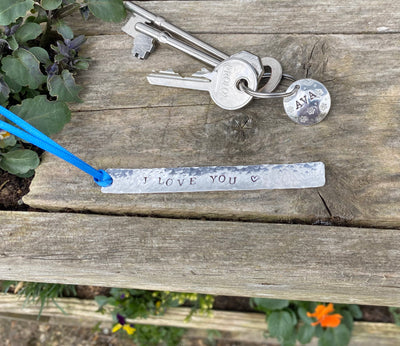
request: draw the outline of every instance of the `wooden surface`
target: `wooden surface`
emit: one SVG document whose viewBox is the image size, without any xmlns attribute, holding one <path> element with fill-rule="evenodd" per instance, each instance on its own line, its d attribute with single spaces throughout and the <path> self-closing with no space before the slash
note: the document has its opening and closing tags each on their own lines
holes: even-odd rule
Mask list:
<svg viewBox="0 0 400 346">
<path fill-rule="evenodd" d="M 216 330 L 221 332 L 221 337 L 226 341 L 240 341 L 273 345 L 279 345 L 276 339 L 264 339 L 264 332 L 268 329 L 264 314 L 256 313 L 241 313 L 225 311 L 213 311 L 211 316 L 195 314 L 189 322 L 184 321 L 190 310 L 189 308 L 171 308 L 162 316 L 151 316 L 144 320 L 129 320 L 129 323 L 158 325 L 179 327 L 190 329 L 185 336 L 185 340 L 196 337 L 207 338 L 207 330 Z M 65 298 L 56 301 L 68 314 L 64 315 L 52 302 L 44 309 L 40 321 L 51 324 L 62 325 L 78 325 L 82 327 L 92 327 L 99 323 L 101 328 L 110 328 L 112 324 L 111 314 L 103 315 L 97 312 L 98 306 L 94 301 Z M 350 345 L 370 346 L 392 346 L 398 344 L 400 339 L 400 327 L 391 324 L 377 323 L 355 322 Z M 23 308 L 23 300 L 11 295 L 2 294 L 0 298 L 0 318 L 8 318 L 24 320 L 33 320 L 37 315 L 39 310 L 37 306 L 28 305 Z M 308 345 L 317 345 L 316 338 Z"/>
<path fill-rule="evenodd" d="M 363 33 L 400 33 L 400 3 L 390 0 L 371 0 L 367 2 L 360 0 L 335 0 L 334 2 L 326 0 L 316 0 L 311 2 L 306 0 L 293 1 L 289 0 L 202 0 L 195 0 L 191 1 L 137 1 L 136 3 L 157 14 L 163 16 L 169 21 L 193 33 L 211 33 L 215 32 L 232 34 L 243 33 L 338 33 L 354 34 Z M 103 23 L 100 25 L 95 21 L 86 22 L 73 20 L 74 28 L 91 35 L 112 34 L 120 34 L 120 25 Z"/>
<path fill-rule="evenodd" d="M 73 120 L 56 140 L 97 168 L 139 168 L 202 165 L 232 165 L 324 161 L 327 171 L 327 184 L 324 188 L 304 190 L 201 193 L 163 195 L 102 195 L 97 186 L 84 174 L 47 154 L 24 201 L 31 206 L 48 210 L 85 210 L 102 213 L 204 218 L 260 220 L 273 221 L 299 220 L 310 223 L 333 218 L 347 224 L 372 227 L 400 227 L 399 124 L 400 66 L 398 51 L 400 46 L 399 21 L 400 5 L 389 2 L 336 2 L 335 6 L 327 1 L 297 3 L 276 1 L 228 1 L 180 1 L 176 2 L 146 2 L 142 5 L 163 15 L 192 32 L 200 20 L 204 22 L 201 38 L 229 53 L 247 49 L 261 56 L 273 56 L 281 62 L 285 72 L 293 74 L 296 78 L 311 77 L 324 82 L 332 95 L 332 109 L 327 118 L 320 124 L 308 129 L 292 123 L 284 113 L 281 100 L 256 100 L 240 111 L 224 111 L 215 106 L 205 92 L 156 87 L 148 84 L 145 76 L 153 70 L 171 68 L 187 74 L 198 70 L 202 64 L 170 48 L 160 47 L 144 62 L 130 56 L 132 39 L 118 30 L 122 24 L 100 25 L 95 20 L 83 25 L 79 18 L 72 22 L 77 32 L 100 33 L 105 35 L 90 36 L 82 54 L 93 58 L 90 70 L 80 75 L 78 80 L 84 87 L 82 104 L 71 105 L 76 112 Z M 266 18 L 250 22 L 237 14 L 244 9 L 249 17 Z M 186 20 L 189 9 L 197 15 Z"/>
<path fill-rule="evenodd" d="M 143 6 L 161 15 L 228 53 L 246 49 L 262 56 L 272 56 L 281 62 L 285 72 L 300 78 L 314 78 L 326 84 L 332 96 L 332 107 L 329 115 L 321 124 L 308 128 L 296 125 L 285 116 L 281 100 L 256 100 L 240 111 L 224 111 L 214 105 L 207 93 L 152 86 L 144 78 L 150 71 L 171 68 L 186 74 L 193 73 L 204 65 L 170 48 L 160 46 L 147 61 L 138 61 L 130 55 L 133 40 L 119 30 L 122 24 L 104 24 L 94 20 L 84 23 L 79 18 L 71 19 L 75 32 L 90 35 L 81 55 L 93 58 L 90 70 L 79 75 L 84 103 L 73 105 L 73 121 L 54 139 L 97 168 L 135 168 L 283 163 L 322 161 L 326 164 L 327 185 L 319 189 L 143 195 L 103 195 L 90 177 L 51 155 L 45 155 L 24 201 L 32 207 L 53 211 L 106 214 L 110 216 L 63 214 L 4 214 L 7 219 L 0 259 L 0 278 L 198 292 L 222 294 L 400 306 L 399 230 L 400 226 L 400 86 L 400 3 L 389 1 L 305 1 L 176 1 L 144 2 Z M 367 227 L 362 229 L 255 223 L 259 222 L 318 223 Z"/>
<path fill-rule="evenodd" d="M 349 303 L 400 306 L 400 252 L 399 248 L 400 232 L 396 230 L 368 229 L 318 226 L 187 220 L 60 213 L 27 213 L 1 212 L 2 226 L 0 232 L 0 279 L 5 280 L 15 280 L 93 285 L 231 295 Z"/>
</svg>

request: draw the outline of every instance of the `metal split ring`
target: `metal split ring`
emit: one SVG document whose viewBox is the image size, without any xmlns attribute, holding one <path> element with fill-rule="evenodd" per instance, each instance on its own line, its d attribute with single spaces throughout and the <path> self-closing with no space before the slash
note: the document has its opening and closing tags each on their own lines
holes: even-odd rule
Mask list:
<svg viewBox="0 0 400 346">
<path fill-rule="evenodd" d="M 296 85 L 292 90 L 284 92 L 272 93 L 266 93 L 262 92 L 254 91 L 247 87 L 244 80 L 243 80 L 238 83 L 238 88 L 242 91 L 255 98 L 263 99 L 278 98 L 282 98 L 290 96 L 295 94 L 300 88 L 300 86 Z M 297 80 L 293 77 L 293 76 L 285 74 L 284 75 L 283 73 L 282 78 L 293 82 Z M 263 78 L 270 77 L 272 73 L 263 73 L 265 74 L 261 77 Z"/>
</svg>

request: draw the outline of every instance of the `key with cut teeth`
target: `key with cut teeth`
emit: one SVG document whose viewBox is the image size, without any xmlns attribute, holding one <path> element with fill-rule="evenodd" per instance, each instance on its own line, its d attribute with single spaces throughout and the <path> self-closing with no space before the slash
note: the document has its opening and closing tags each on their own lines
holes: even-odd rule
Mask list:
<svg viewBox="0 0 400 346">
<path fill-rule="evenodd" d="M 163 71 L 159 73 L 152 73 L 147 77 L 150 84 L 180 88 L 208 91 L 213 101 L 220 107 L 224 109 L 231 110 L 239 109 L 245 106 L 251 101 L 253 97 L 238 89 L 238 83 L 243 80 L 247 82 L 248 87 L 253 90 L 257 89 L 258 81 L 258 75 L 254 68 L 246 61 L 242 59 L 233 57 L 226 59 L 215 67 L 212 73 L 204 69 L 196 73 L 190 77 L 183 77 L 171 70 Z"/>
<path fill-rule="evenodd" d="M 172 71 L 166 71 L 149 75 L 148 79 L 151 84 L 208 91 L 216 104 L 225 109 L 232 110 L 241 108 L 248 104 L 252 98 L 270 98 L 283 97 L 285 110 L 291 119 L 303 125 L 310 125 L 320 122 L 328 113 L 330 106 L 330 98 L 329 93 L 321 83 L 310 79 L 295 81 L 286 92 L 272 93 L 283 77 L 290 80 L 295 80 L 290 75 L 283 75 L 281 65 L 277 60 L 267 57 L 262 59 L 246 50 L 229 56 L 180 29 L 148 11 L 128 1 L 124 1 L 125 6 L 135 14 L 124 27 L 124 31 L 135 38 L 136 43 L 133 52 L 135 56 L 143 59 L 147 57 L 154 47 L 154 40 L 170 45 L 215 68 L 212 72 L 202 71 L 189 77 L 183 77 Z M 257 90 L 259 81 L 266 76 L 271 77 L 266 84 Z M 264 66 L 270 66 L 271 73 L 264 73 Z M 185 42 L 173 37 L 172 33 L 183 38 Z M 308 92 L 308 97 L 299 92 L 300 89 Z M 168 31 L 157 30 L 152 25 L 162 28 Z"/>
<path fill-rule="evenodd" d="M 136 18 L 131 18 L 123 28 L 123 31 L 133 37 L 137 37 L 140 33 L 160 42 L 171 46 L 213 67 L 215 67 L 230 56 L 209 45 L 170 23 L 167 22 L 164 18 L 157 16 L 135 4 L 131 2 L 125 1 L 124 3 L 126 7 L 133 12 Z M 233 55 L 232 57 L 239 57 L 249 62 L 257 72 L 260 80 L 264 73 L 264 68 L 259 57 L 247 51 L 243 51 Z M 172 33 L 184 39 L 186 42 L 173 37 Z M 166 31 L 159 30 L 151 25 L 152 24 Z"/>
<path fill-rule="evenodd" d="M 200 40 L 188 33 L 168 22 L 162 17 L 156 15 L 133 3 L 129 1 L 124 1 L 125 7 L 141 18 L 148 23 L 153 23 L 157 26 L 167 31 L 175 34 L 190 42 L 196 46 L 201 48 L 211 54 L 217 57 L 221 60 L 227 59 L 230 56 L 226 54 L 206 43 Z"/>
<path fill-rule="evenodd" d="M 122 29 L 127 34 L 134 37 L 134 39 L 132 51 L 132 55 L 137 58 L 142 59 L 147 59 L 151 52 L 154 50 L 155 46 L 154 38 L 148 36 L 142 33 L 136 31 L 135 27 L 137 23 L 151 23 L 146 19 L 137 15 L 133 15 L 129 20 Z"/>
</svg>

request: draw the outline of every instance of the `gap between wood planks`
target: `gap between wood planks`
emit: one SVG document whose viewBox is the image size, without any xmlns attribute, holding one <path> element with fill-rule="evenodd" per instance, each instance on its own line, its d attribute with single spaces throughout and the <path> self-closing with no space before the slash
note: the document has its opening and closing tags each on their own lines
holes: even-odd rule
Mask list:
<svg viewBox="0 0 400 346">
<path fill-rule="evenodd" d="M 154 213 L 150 214 L 140 213 L 130 213 L 126 212 L 122 213 L 108 212 L 103 212 L 87 210 L 80 211 L 72 209 L 66 208 L 51 210 L 52 209 L 32 208 L 28 211 L 20 211 L 30 213 L 35 212 L 59 214 L 75 214 L 120 217 L 135 217 L 161 219 L 205 221 L 234 222 L 262 224 L 300 225 L 311 226 L 329 226 L 351 228 L 358 227 L 366 229 L 387 229 L 400 230 L 400 227 L 386 226 L 377 226 L 371 225 L 368 221 L 362 222 L 354 222 L 332 215 L 324 199 L 321 195 L 319 191 L 317 191 L 318 197 L 320 199 L 327 211 L 332 216 L 325 218 L 313 218 L 308 221 L 296 218 L 290 219 L 283 217 L 272 217 L 268 220 L 263 219 L 240 217 L 235 218 L 203 216 L 186 215 L 182 216 L 160 214 Z"/>
</svg>

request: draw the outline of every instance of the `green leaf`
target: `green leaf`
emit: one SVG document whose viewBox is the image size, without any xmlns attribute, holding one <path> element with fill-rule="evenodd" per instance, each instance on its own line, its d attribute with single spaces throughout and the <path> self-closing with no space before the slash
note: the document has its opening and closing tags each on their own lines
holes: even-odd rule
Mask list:
<svg viewBox="0 0 400 346">
<path fill-rule="evenodd" d="M 4 79 L 7 84 L 9 87 L 12 93 L 16 94 L 20 92 L 22 88 L 22 86 L 14 80 L 6 75 L 4 75 Z M 15 96 L 14 94 L 13 96 Z"/>
<path fill-rule="evenodd" d="M 292 317 L 290 313 L 286 311 L 275 311 L 269 316 L 267 321 L 268 325 L 268 331 L 272 337 L 281 337 L 285 338 L 289 336 L 293 333 L 294 329 Z"/>
<path fill-rule="evenodd" d="M 76 69 L 87 70 L 89 67 L 89 62 L 85 60 L 81 60 L 77 62 L 76 62 L 74 66 Z"/>
<path fill-rule="evenodd" d="M 4 103 L 8 98 L 10 93 L 10 88 L 6 82 L 3 76 L 0 73 L 0 102 Z"/>
<path fill-rule="evenodd" d="M 27 42 L 27 41 L 35 39 L 42 33 L 42 29 L 40 25 L 36 23 L 30 22 L 28 22 L 19 27 L 16 32 L 15 35 L 16 40 L 21 43 Z"/>
<path fill-rule="evenodd" d="M 316 328 L 315 331 L 315 336 L 318 338 L 322 337 L 323 333 L 324 333 L 324 329 L 320 326 L 322 325 L 318 325 L 314 328 Z"/>
<path fill-rule="evenodd" d="M 288 300 L 269 299 L 265 298 L 254 298 L 252 299 L 254 303 L 255 305 L 256 303 L 257 308 L 261 308 L 262 311 L 269 310 L 279 310 L 285 308 L 290 305 Z"/>
<path fill-rule="evenodd" d="M 72 29 L 62 21 L 61 20 L 56 23 L 56 29 L 59 34 L 65 39 L 73 39 L 74 35 Z"/>
<path fill-rule="evenodd" d="M 21 105 L 13 106 L 10 110 L 48 136 L 61 131 L 65 124 L 70 120 L 71 113 L 65 102 L 47 100 L 46 95 L 40 95 L 30 99 L 26 99 L 22 101 Z"/>
<path fill-rule="evenodd" d="M 389 310 L 392 315 L 393 319 L 394 319 L 394 323 L 399 326 L 400 326 L 400 308 L 396 307 L 389 307 Z"/>
<path fill-rule="evenodd" d="M 29 50 L 39 61 L 45 65 L 47 65 L 51 63 L 48 52 L 43 48 L 39 47 L 31 47 Z"/>
<path fill-rule="evenodd" d="M 329 328 L 324 331 L 318 342 L 318 346 L 347 346 L 349 343 L 351 335 L 350 331 L 349 331 L 345 325 L 339 325 L 338 327 L 334 328 Z"/>
<path fill-rule="evenodd" d="M 351 304 L 353 305 L 348 305 L 348 308 L 350 312 L 355 319 L 361 319 L 363 316 L 362 312 L 359 306 L 357 305 Z"/>
<path fill-rule="evenodd" d="M 298 331 L 297 337 L 300 343 L 305 344 L 309 343 L 314 335 L 315 329 L 315 327 L 310 325 L 311 324 L 305 324 L 301 326 Z"/>
<path fill-rule="evenodd" d="M 298 322 L 297 316 L 295 312 L 293 310 L 289 309 L 288 311 L 291 315 L 292 319 L 292 322 L 293 326 L 296 326 Z"/>
<path fill-rule="evenodd" d="M 27 173 L 21 174 L 14 174 L 17 176 L 21 178 L 29 178 L 33 176 L 35 172 L 35 171 L 33 168 L 31 171 L 30 169 Z"/>
<path fill-rule="evenodd" d="M 63 0 L 42 0 L 41 3 L 42 7 L 47 10 L 52 10 L 56 9 L 61 5 L 62 1 Z"/>
<path fill-rule="evenodd" d="M 94 299 L 99 306 L 99 310 L 100 310 L 107 304 L 109 299 L 108 297 L 99 295 L 100 296 L 95 296 Z"/>
<path fill-rule="evenodd" d="M 6 75 L 11 79 L 15 80 L 19 84 L 23 86 L 28 86 L 32 89 L 36 89 L 42 84 L 46 81 L 46 77 L 42 73 L 40 70 L 40 63 L 38 59 L 29 51 L 25 49 L 20 48 L 14 52 L 12 56 L 7 56 L 2 59 L 2 68 Z"/>
<path fill-rule="evenodd" d="M 354 325 L 353 317 L 350 311 L 346 310 L 341 310 L 340 313 L 341 314 L 343 318 L 342 317 L 341 323 L 345 325 L 350 331 L 353 329 L 353 323 Z"/>
<path fill-rule="evenodd" d="M 281 346 L 294 346 L 296 345 L 296 341 L 297 335 L 295 330 L 293 330 L 293 333 L 288 336 L 289 337 L 284 338 L 282 342 L 281 341 Z"/>
<path fill-rule="evenodd" d="M 0 25 L 8 25 L 16 21 L 19 17 L 23 17 L 29 11 L 33 8 L 34 2 L 33 0 L 0 0 Z"/>
<path fill-rule="evenodd" d="M 1 155 L 0 168 L 12 174 L 25 174 L 34 169 L 38 166 L 40 161 L 37 153 L 31 150 L 23 149 L 18 149 Z"/>
<path fill-rule="evenodd" d="M 122 0 L 85 0 L 91 12 L 97 17 L 105 21 L 119 22 L 123 20 L 126 15 L 126 11 L 124 6 Z"/>
<path fill-rule="evenodd" d="M 19 48 L 19 45 L 15 37 L 14 36 L 10 36 L 7 40 L 8 43 L 11 50 L 15 51 L 16 50 Z"/>
<path fill-rule="evenodd" d="M 33 98 L 41 94 L 39 90 L 26 88 L 25 93 L 25 97 L 23 98 Z"/>
<path fill-rule="evenodd" d="M 17 143 L 17 141 L 14 135 L 11 135 L 3 139 L 0 139 L 0 148 L 3 149 L 9 147 L 14 147 Z"/>
<path fill-rule="evenodd" d="M 55 75 L 49 78 L 47 83 L 50 95 L 52 96 L 56 96 L 58 101 L 71 102 L 83 102 L 78 96 L 78 94 L 82 88 L 76 85 L 72 74 L 67 70 L 63 70 L 61 75 Z"/>
<path fill-rule="evenodd" d="M 313 323 L 315 321 L 312 318 L 307 316 L 307 310 L 303 307 L 299 307 L 297 311 L 300 318 L 304 323 L 309 324 Z"/>
</svg>

